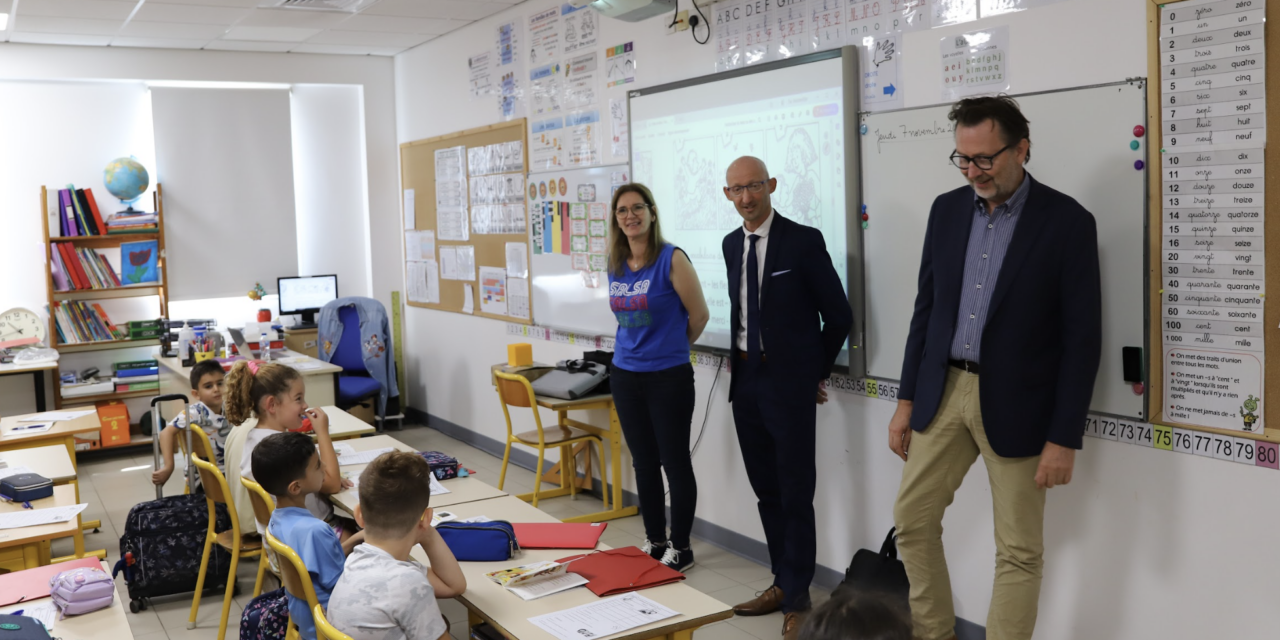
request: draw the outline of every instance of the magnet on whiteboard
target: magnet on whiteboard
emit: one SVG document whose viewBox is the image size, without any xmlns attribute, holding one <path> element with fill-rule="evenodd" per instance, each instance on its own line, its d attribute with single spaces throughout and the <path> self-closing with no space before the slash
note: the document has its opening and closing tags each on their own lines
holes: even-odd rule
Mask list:
<svg viewBox="0 0 1280 640">
<path fill-rule="evenodd" d="M 863 213 L 862 216 L 862 220 L 865 222 L 869 220 L 869 215 L 865 213 Z"/>
<path fill-rule="evenodd" d="M 1133 135 L 1136 137 L 1142 137 L 1145 133 L 1145 127 L 1141 125 L 1136 125 L 1133 129 Z"/>
<path fill-rule="evenodd" d="M 1145 389 L 1145 385 L 1140 382 L 1132 384 L 1133 393 L 1136 395 L 1143 395 Z"/>
<path fill-rule="evenodd" d="M 862 223 L 862 227 L 863 229 L 867 229 L 869 227 L 869 223 L 865 221 L 863 222 Z"/>
<path fill-rule="evenodd" d="M 1160 288 L 1159 293 L 1163 293 L 1164 291 L 1165 290 L 1161 289 Z"/>
<path fill-rule="evenodd" d="M 863 135 L 867 134 L 868 128 L 866 124 L 862 124 L 859 129 L 861 134 Z"/>
<path fill-rule="evenodd" d="M 1145 163 L 1141 160 L 1136 160 L 1134 163 L 1134 168 L 1137 170 L 1141 170 L 1145 167 Z"/>
<path fill-rule="evenodd" d="M 1134 141 L 1131 141 L 1129 146 L 1133 150 L 1138 150 L 1140 146 L 1140 144 L 1137 140 L 1132 140 Z"/>
</svg>

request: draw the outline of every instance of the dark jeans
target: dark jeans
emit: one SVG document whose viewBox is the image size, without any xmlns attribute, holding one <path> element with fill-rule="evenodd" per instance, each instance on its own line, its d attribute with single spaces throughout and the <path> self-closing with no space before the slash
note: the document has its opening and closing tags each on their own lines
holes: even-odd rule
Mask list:
<svg viewBox="0 0 1280 640">
<path fill-rule="evenodd" d="M 685 364 L 654 372 L 632 372 L 613 366 L 610 381 L 616 409 L 633 461 L 641 512 L 648 540 L 656 542 L 667 540 L 663 474 L 664 469 L 670 489 L 672 520 L 670 540 L 680 549 L 688 548 L 697 499 L 697 487 L 690 456 L 691 423 L 695 402 L 695 388 L 692 364 Z"/>
</svg>

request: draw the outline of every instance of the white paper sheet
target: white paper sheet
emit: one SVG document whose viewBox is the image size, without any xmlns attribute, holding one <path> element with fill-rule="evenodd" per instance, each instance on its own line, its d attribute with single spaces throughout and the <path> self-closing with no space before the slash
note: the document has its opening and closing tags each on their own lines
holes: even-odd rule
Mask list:
<svg viewBox="0 0 1280 640">
<path fill-rule="evenodd" d="M 52 634 L 55 625 L 60 613 L 56 605 L 53 602 L 49 601 L 24 607 L 22 615 L 36 619 Z"/>
<path fill-rule="evenodd" d="M 18 475 L 26 473 L 34 473 L 30 468 L 19 465 L 17 466 L 0 466 L 0 479 L 15 475 Z"/>
<path fill-rule="evenodd" d="M 0 529 L 10 529 L 64 522 L 68 521 L 74 518 L 88 506 L 86 503 L 74 505 L 37 509 L 26 509 L 5 513 L 0 513 Z"/>
<path fill-rule="evenodd" d="M 565 573 L 551 577 L 533 581 L 516 586 L 507 588 L 507 590 L 527 601 L 550 595 L 588 584 L 588 579 L 576 573 Z"/>
<path fill-rule="evenodd" d="M 425 261 L 425 275 L 428 294 L 427 302 L 436 304 L 440 304 L 440 286 L 439 282 L 440 278 L 439 270 L 437 262 L 433 260 Z"/>
<path fill-rule="evenodd" d="M 416 229 L 415 191 L 412 189 L 405 189 L 403 197 L 404 209 L 405 229 Z"/>
<path fill-rule="evenodd" d="M 502 268 L 481 266 L 480 271 L 481 303 L 481 310 L 488 314 L 507 315 L 506 288 L 506 271 Z"/>
<path fill-rule="evenodd" d="M 431 474 L 430 479 L 430 495 L 433 496 L 452 493 L 442 485 L 435 476 L 434 474 Z"/>
<path fill-rule="evenodd" d="M 4 435 L 28 435 L 46 432 L 52 429 L 54 422 L 25 422 L 8 430 Z"/>
<path fill-rule="evenodd" d="M 464 241 L 469 241 L 469 229 L 467 208 L 456 208 L 438 209 L 437 214 L 437 236 L 439 240 Z"/>
<path fill-rule="evenodd" d="M 84 410 L 80 411 L 48 411 L 19 418 L 18 422 L 44 422 L 67 421 L 95 413 L 96 410 Z"/>
<path fill-rule="evenodd" d="M 360 464 L 368 464 L 382 454 L 396 450 L 392 447 L 387 447 L 370 450 L 360 452 L 356 452 L 343 455 L 339 455 L 338 460 L 340 466 L 346 466 Z"/>
<path fill-rule="evenodd" d="M 474 314 L 474 290 L 470 284 L 464 284 L 464 301 L 462 311 L 462 313 L 469 314 Z"/>
<path fill-rule="evenodd" d="M 437 149 L 434 154 L 435 158 L 435 178 L 437 182 L 445 180 L 456 180 L 465 177 L 464 169 L 467 156 L 467 151 L 465 145 L 441 149 Z"/>
<path fill-rule="evenodd" d="M 440 258 L 440 278 L 447 280 L 455 280 L 459 279 L 459 270 L 458 265 L 457 246 L 443 246 L 439 248 Z"/>
<path fill-rule="evenodd" d="M 406 254 L 406 260 L 435 260 L 435 232 L 430 230 L 409 230 L 405 232 Z"/>
<path fill-rule="evenodd" d="M 526 244 L 522 242 L 510 242 L 505 244 L 506 266 L 506 271 L 508 276 L 514 278 L 526 278 L 528 275 L 528 248 Z"/>
<path fill-rule="evenodd" d="M 476 277 L 475 247 L 471 245 L 461 245 L 456 247 L 457 253 L 458 278 L 462 280 L 474 281 Z"/>
<path fill-rule="evenodd" d="M 410 261 L 406 263 L 407 292 L 409 301 L 421 303 L 439 303 L 438 269 L 434 260 Z"/>
<path fill-rule="evenodd" d="M 529 618 L 529 621 L 561 640 L 579 640 L 604 637 L 679 615 L 679 613 L 636 593 L 629 593 L 614 597 L 600 600 L 566 610 Z"/>
<path fill-rule="evenodd" d="M 507 278 L 507 314 L 512 317 L 526 320 L 530 319 L 530 305 L 528 280 L 523 278 Z"/>
</svg>

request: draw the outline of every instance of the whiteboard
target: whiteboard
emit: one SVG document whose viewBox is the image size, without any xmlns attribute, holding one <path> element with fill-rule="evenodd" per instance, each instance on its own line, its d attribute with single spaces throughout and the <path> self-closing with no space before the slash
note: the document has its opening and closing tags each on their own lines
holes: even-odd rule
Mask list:
<svg viewBox="0 0 1280 640">
<path fill-rule="evenodd" d="M 558 170 L 529 174 L 527 181 L 530 228 L 530 268 L 533 317 L 539 325 L 561 330 L 598 335 L 615 336 L 617 327 L 616 319 L 610 308 L 608 297 L 607 273 L 577 270 L 573 268 L 571 252 L 559 252 L 547 242 L 539 243 L 541 233 L 548 239 L 552 235 L 543 211 L 543 203 L 602 204 L 607 211 L 615 184 L 629 183 L 629 170 L 626 164 L 600 167 Z M 568 246 L 570 238 L 561 238 L 563 248 Z"/>
<path fill-rule="evenodd" d="M 1146 158 L 1146 140 L 1133 135 L 1134 126 L 1146 123 L 1145 88 L 1137 81 L 1015 97 L 1030 122 L 1031 158 L 1026 167 L 1036 180 L 1078 200 L 1097 220 L 1102 282 L 1103 334 L 1101 363 L 1092 401 L 1092 411 L 1139 419 L 1144 418 L 1145 399 L 1123 380 L 1122 346 L 1138 346 L 1146 356 L 1146 170 L 1135 170 L 1134 161 Z M 872 378 L 899 379 L 912 314 L 925 229 L 932 201 L 939 195 L 966 184 L 963 174 L 948 162 L 954 147 L 952 127 L 947 118 L 950 105 L 865 114 L 862 185 L 870 223 L 863 232 L 866 308 L 867 375 Z M 1141 143 L 1136 151 L 1129 147 L 1134 139 Z"/>
</svg>

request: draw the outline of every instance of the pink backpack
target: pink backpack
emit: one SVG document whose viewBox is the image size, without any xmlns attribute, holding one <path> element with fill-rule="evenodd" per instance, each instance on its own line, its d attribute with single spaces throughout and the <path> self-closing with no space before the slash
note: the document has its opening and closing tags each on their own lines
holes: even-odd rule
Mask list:
<svg viewBox="0 0 1280 640">
<path fill-rule="evenodd" d="M 82 567 L 58 573 L 50 581 L 50 596 L 61 613 L 59 620 L 68 615 L 79 615 L 108 607 L 112 604 L 115 593 L 115 584 L 111 577 L 104 571 L 99 568 L 86 568 Z"/>
</svg>

